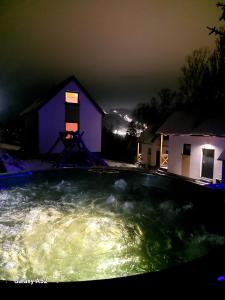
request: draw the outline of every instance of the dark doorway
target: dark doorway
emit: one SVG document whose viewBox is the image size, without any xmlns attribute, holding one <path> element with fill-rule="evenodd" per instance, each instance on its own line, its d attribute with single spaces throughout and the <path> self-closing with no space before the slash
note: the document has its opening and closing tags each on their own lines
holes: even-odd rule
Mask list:
<svg viewBox="0 0 225 300">
<path fill-rule="evenodd" d="M 160 150 L 156 151 L 156 167 L 159 167 L 160 165 L 160 151 L 158 151 Z"/>
<path fill-rule="evenodd" d="M 212 179 L 213 177 L 214 159 L 214 150 L 210 149 L 202 149 L 203 153 L 202 160 L 202 172 L 201 176 L 203 177 Z"/>
</svg>

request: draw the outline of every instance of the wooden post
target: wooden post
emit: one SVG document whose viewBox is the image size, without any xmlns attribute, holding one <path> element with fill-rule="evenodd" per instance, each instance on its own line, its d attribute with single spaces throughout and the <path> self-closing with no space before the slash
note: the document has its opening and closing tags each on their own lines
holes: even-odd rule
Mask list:
<svg viewBox="0 0 225 300">
<path fill-rule="evenodd" d="M 162 156 L 163 152 L 162 154 L 163 150 L 163 134 L 161 134 L 160 143 L 160 168 L 162 165 Z"/>
<path fill-rule="evenodd" d="M 138 141 L 137 148 L 137 160 L 138 162 L 139 153 L 140 145 Z"/>
</svg>

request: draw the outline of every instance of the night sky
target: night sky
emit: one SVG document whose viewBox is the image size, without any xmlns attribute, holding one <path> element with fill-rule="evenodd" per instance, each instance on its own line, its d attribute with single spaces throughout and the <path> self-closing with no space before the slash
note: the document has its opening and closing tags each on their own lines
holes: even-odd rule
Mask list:
<svg viewBox="0 0 225 300">
<path fill-rule="evenodd" d="M 217 0 L 172 0 L 168 1 L 150 0 L 8 0 L 0 0 L 0 113 L 2 117 L 9 111 L 22 109 L 25 105 L 35 100 L 38 96 L 43 95 L 54 85 L 73 74 L 78 78 L 102 108 L 119 107 L 133 108 L 135 104 L 148 100 L 162 88 L 166 87 L 176 89 L 180 68 L 184 62 L 185 57 L 195 49 L 202 47 L 214 48 L 216 37 L 208 35 L 207 26 L 222 25 L 218 20 L 222 12 L 216 7 Z"/>
</svg>

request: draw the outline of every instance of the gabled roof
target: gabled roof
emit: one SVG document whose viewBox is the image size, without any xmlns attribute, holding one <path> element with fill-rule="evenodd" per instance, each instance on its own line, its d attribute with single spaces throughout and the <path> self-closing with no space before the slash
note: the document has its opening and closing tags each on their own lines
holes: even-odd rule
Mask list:
<svg viewBox="0 0 225 300">
<path fill-rule="evenodd" d="M 167 134 L 186 135 L 184 134 L 191 135 L 202 135 L 221 136 L 225 136 L 225 116 L 220 114 L 211 116 L 205 116 L 204 113 L 201 116 L 193 113 L 189 113 L 182 111 L 177 111 L 170 116 L 157 131 L 159 133 Z"/>
<path fill-rule="evenodd" d="M 190 134 L 192 130 L 195 126 L 196 122 L 196 116 L 194 116 L 185 112 L 181 111 L 177 111 L 170 115 L 167 119 L 158 130 L 157 132 L 159 133 L 170 134 Z"/>
<path fill-rule="evenodd" d="M 138 142 L 143 143 L 151 143 L 153 136 L 153 134 L 152 134 L 150 129 L 146 129 L 146 130 L 142 132 L 138 139 Z"/>
<path fill-rule="evenodd" d="M 150 144 L 154 142 L 157 137 L 159 137 L 159 133 L 157 132 L 157 128 L 160 126 L 154 126 L 150 127 L 143 131 L 138 139 L 138 142 L 146 144 Z"/>
<path fill-rule="evenodd" d="M 148 144 L 152 142 L 153 142 L 153 141 L 155 137 L 155 133 L 152 132 L 151 129 L 149 129 L 145 130 L 145 131 L 141 133 L 140 137 L 138 138 L 138 142 Z"/>
<path fill-rule="evenodd" d="M 199 135 L 197 134 L 203 134 L 219 136 L 225 136 L 225 116 L 212 116 L 202 121 L 195 129 L 194 127 L 193 134 Z"/>
<path fill-rule="evenodd" d="M 218 160 L 220 160 L 225 161 L 225 151 L 224 149 L 218 158 Z"/>
<path fill-rule="evenodd" d="M 71 76 L 57 85 L 47 94 L 47 96 L 40 98 L 25 109 L 20 114 L 21 117 L 25 115 L 40 109 L 43 106 L 49 101 L 69 83 L 72 81 L 78 86 L 89 99 L 99 112 L 104 115 L 104 113 L 103 111 L 95 101 L 92 97 L 87 91 L 75 77 L 76 76 Z"/>
</svg>

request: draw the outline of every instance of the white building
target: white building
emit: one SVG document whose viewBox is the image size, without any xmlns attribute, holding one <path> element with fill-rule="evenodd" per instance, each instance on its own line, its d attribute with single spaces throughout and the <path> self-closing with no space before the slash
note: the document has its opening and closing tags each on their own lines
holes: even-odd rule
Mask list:
<svg viewBox="0 0 225 300">
<path fill-rule="evenodd" d="M 224 176 L 222 170 L 222 162 L 224 155 L 222 155 L 225 148 L 225 117 L 223 116 L 204 117 L 204 115 L 200 116 L 196 116 L 183 112 L 174 112 L 159 129 L 157 132 L 161 134 L 161 138 L 166 135 L 169 136 L 168 153 L 168 172 L 188 177 L 195 179 L 204 178 L 212 180 L 214 182 L 221 181 Z"/>
<path fill-rule="evenodd" d="M 162 146 L 162 155 L 163 159 L 160 160 L 161 144 L 161 139 L 160 134 L 156 134 L 156 130 L 148 129 L 147 130 L 143 132 L 138 140 L 138 144 L 137 155 L 141 155 L 142 160 L 142 164 L 147 168 L 158 167 L 162 166 L 163 167 L 167 166 L 168 148 L 168 139 L 164 139 L 164 142 Z"/>
</svg>

